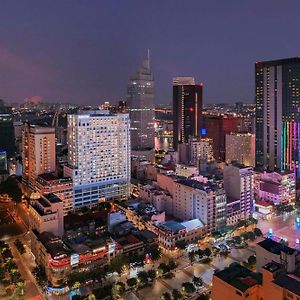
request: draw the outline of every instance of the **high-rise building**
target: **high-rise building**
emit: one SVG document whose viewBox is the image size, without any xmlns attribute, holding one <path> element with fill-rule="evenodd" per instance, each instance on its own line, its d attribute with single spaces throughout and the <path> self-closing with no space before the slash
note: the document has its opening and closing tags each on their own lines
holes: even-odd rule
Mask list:
<svg viewBox="0 0 300 300">
<path fill-rule="evenodd" d="M 298 178 L 300 177 L 300 168 L 299 164 L 300 158 L 300 149 L 299 145 L 300 139 L 300 57 L 291 58 L 271 61 L 257 62 L 255 66 L 256 102 L 256 168 L 272 170 L 291 170 L 295 171 Z"/>
<path fill-rule="evenodd" d="M 0 151 L 0 172 L 7 171 L 8 168 L 7 163 L 7 155 L 6 151 Z"/>
<path fill-rule="evenodd" d="M 148 58 L 143 63 L 142 67 L 136 71 L 136 73 L 130 78 L 127 90 L 127 108 L 129 112 L 131 123 L 131 146 L 133 150 L 148 150 L 154 148 L 154 82 L 152 73 L 150 67 L 150 63 L 149 50 L 148 52 Z"/>
<path fill-rule="evenodd" d="M 123 199 L 129 197 L 130 185 L 130 122 L 128 114 L 111 114 L 107 111 L 95 110 L 97 111 L 80 111 L 76 114 L 68 115 L 68 165 L 64 167 L 64 173 L 73 179 L 73 186 L 74 208 L 93 205 L 103 201 L 115 199 Z"/>
<path fill-rule="evenodd" d="M 174 131 L 173 138 L 173 146 L 176 151 L 179 143 L 187 143 L 190 136 L 191 137 L 200 137 L 201 135 L 202 99 L 203 84 L 196 85 L 194 77 L 177 77 L 173 79 L 173 124 Z"/>
<path fill-rule="evenodd" d="M 13 121 L 12 108 L 5 105 L 4 101 L 0 99 L 0 147 L 0 151 L 6 151 L 8 157 L 11 157 L 15 155 L 15 147 L 14 132 Z"/>
<path fill-rule="evenodd" d="M 247 219 L 253 215 L 254 209 L 254 171 L 252 167 L 246 167 L 243 165 L 237 163 L 233 163 L 224 167 L 224 186 L 227 198 L 227 223 L 233 224 L 237 222 L 241 219 Z"/>
<path fill-rule="evenodd" d="M 247 119 L 245 118 L 229 116 L 211 116 L 209 115 L 204 117 L 204 127 L 202 137 L 212 138 L 213 144 L 213 153 L 215 159 L 225 161 L 225 138 L 226 134 L 233 132 L 248 132 L 248 129 L 246 125 Z"/>
<path fill-rule="evenodd" d="M 255 134 L 247 133 L 231 133 L 226 135 L 226 162 L 229 163 L 235 161 L 246 166 L 255 166 Z"/>
<path fill-rule="evenodd" d="M 41 174 L 55 172 L 56 168 L 56 162 L 55 139 L 55 128 L 36 126 L 34 125 L 24 124 L 22 135 L 22 147 L 23 181 L 28 183 L 31 188 L 34 187 L 37 176 Z"/>
</svg>

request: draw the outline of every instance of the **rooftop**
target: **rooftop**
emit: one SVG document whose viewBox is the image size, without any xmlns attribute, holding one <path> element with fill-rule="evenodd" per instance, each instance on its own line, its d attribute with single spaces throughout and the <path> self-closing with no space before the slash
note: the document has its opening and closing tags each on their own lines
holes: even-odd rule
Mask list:
<svg viewBox="0 0 300 300">
<path fill-rule="evenodd" d="M 244 293 L 247 290 L 251 287 L 258 284 L 262 284 L 262 275 L 263 274 L 254 272 L 236 263 L 233 263 L 228 267 L 221 271 L 216 272 L 214 275 L 215 276 L 236 288 L 237 289 Z"/>
<path fill-rule="evenodd" d="M 221 189 L 219 185 L 210 181 L 205 182 L 205 183 L 190 179 L 181 179 L 177 180 L 177 183 L 184 185 L 201 190 L 207 192 L 212 191 L 216 191 Z"/>
<path fill-rule="evenodd" d="M 266 238 L 266 239 L 256 244 L 268 251 L 274 254 L 280 255 L 281 253 L 282 252 L 283 252 L 290 255 L 294 254 L 297 251 L 294 249 L 289 247 L 275 241 L 269 238 Z"/>
<path fill-rule="evenodd" d="M 161 228 L 169 230 L 173 232 L 177 232 L 181 230 L 184 230 L 185 228 L 185 226 L 184 226 L 179 222 L 172 220 L 168 221 L 167 221 L 163 223 L 159 224 L 159 228 L 160 226 Z"/>
<path fill-rule="evenodd" d="M 296 273 L 288 274 L 284 274 L 277 277 L 274 281 L 274 283 L 290 291 L 298 296 L 300 296 L 300 273 L 298 272 Z"/>
<path fill-rule="evenodd" d="M 40 234 L 37 231 L 33 230 L 34 234 L 36 235 L 38 239 L 44 246 L 47 250 L 47 251 L 51 256 L 53 259 L 58 258 L 66 256 L 70 253 L 70 249 L 67 248 L 60 238 L 56 236 L 51 232 L 46 232 L 46 231 Z"/>
</svg>

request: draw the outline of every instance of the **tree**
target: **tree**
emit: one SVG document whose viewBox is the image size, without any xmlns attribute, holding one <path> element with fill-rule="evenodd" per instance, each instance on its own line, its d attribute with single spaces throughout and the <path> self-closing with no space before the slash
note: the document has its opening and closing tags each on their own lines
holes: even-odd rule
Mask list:
<svg viewBox="0 0 300 300">
<path fill-rule="evenodd" d="M 255 233 L 251 231 L 249 232 L 248 233 L 248 238 L 250 241 L 254 241 L 255 239 Z"/>
<path fill-rule="evenodd" d="M 147 274 L 148 278 L 153 281 L 156 277 L 156 273 L 155 270 L 152 269 L 148 271 Z"/>
<path fill-rule="evenodd" d="M 210 257 L 212 253 L 212 252 L 209 248 L 205 248 L 203 252 L 205 256 Z"/>
<path fill-rule="evenodd" d="M 95 295 L 92 293 L 93 294 L 89 294 L 88 299 L 89 300 L 97 300 Z"/>
<path fill-rule="evenodd" d="M 15 177 L 16 176 L 10 176 L 6 181 L 1 183 L 0 186 L 0 194 L 8 194 L 14 201 L 19 202 L 21 201 L 22 193 L 22 192 Z"/>
<path fill-rule="evenodd" d="M 184 293 L 191 294 L 195 292 L 196 290 L 194 284 L 190 282 L 185 282 L 183 283 L 182 284 L 182 290 Z"/>
<path fill-rule="evenodd" d="M 203 281 L 201 277 L 194 276 L 193 279 L 193 284 L 198 287 L 202 286 L 203 285 Z"/>
<path fill-rule="evenodd" d="M 74 283 L 72 287 L 72 289 L 76 290 L 80 289 L 81 285 L 81 283 L 77 281 L 77 282 Z"/>
<path fill-rule="evenodd" d="M 195 259 L 195 253 L 196 252 L 192 251 L 188 253 L 188 256 L 191 264 L 193 264 L 193 263 Z"/>
<path fill-rule="evenodd" d="M 256 257 L 254 255 L 250 255 L 252 256 L 249 256 L 248 260 L 248 264 L 250 265 L 254 265 L 256 262 Z"/>
<path fill-rule="evenodd" d="M 242 240 L 240 236 L 235 236 L 231 238 L 233 239 L 235 243 L 239 244 L 243 241 Z"/>
<path fill-rule="evenodd" d="M 202 294 L 195 300 L 209 300 L 210 298 L 208 294 Z"/>
<path fill-rule="evenodd" d="M 134 278 L 130 278 L 127 280 L 127 284 L 129 287 L 133 287 L 137 285 L 137 278 L 133 277 Z"/>
<path fill-rule="evenodd" d="M 112 259 L 110 264 L 111 270 L 116 272 L 120 274 L 123 268 L 128 266 L 129 265 L 129 261 L 128 259 L 125 255 L 119 254 L 121 255 L 117 255 Z"/>
<path fill-rule="evenodd" d="M 170 259 L 168 265 L 169 269 L 171 270 L 175 269 L 177 265 L 176 264 L 174 260 Z"/>
<path fill-rule="evenodd" d="M 170 293 L 166 292 L 162 294 L 161 299 L 164 300 L 171 300 L 171 297 Z"/>
<path fill-rule="evenodd" d="M 255 236 L 259 237 L 262 236 L 262 231 L 258 228 L 257 227 L 253 229 L 255 230 L 253 231 L 255 235 Z"/>
<path fill-rule="evenodd" d="M 148 282 L 148 275 L 146 271 L 140 271 L 137 275 L 139 285 L 141 286 L 145 286 Z"/>
<path fill-rule="evenodd" d="M 170 270 L 169 266 L 164 263 L 160 263 L 160 265 L 158 267 L 158 271 L 161 275 L 170 271 Z"/>
<path fill-rule="evenodd" d="M 199 249 L 196 251 L 194 252 L 200 257 L 198 258 L 202 258 L 203 254 L 204 256 L 204 251 L 201 249 Z"/>
<path fill-rule="evenodd" d="M 180 249 L 183 250 L 186 248 L 186 242 L 182 240 L 178 240 L 180 241 L 176 241 L 175 246 Z"/>
<path fill-rule="evenodd" d="M 183 296 L 181 292 L 176 289 L 173 289 L 172 294 L 174 300 L 182 300 L 183 298 Z"/>
<path fill-rule="evenodd" d="M 145 248 L 145 253 L 148 253 L 150 256 L 152 260 L 157 260 L 161 258 L 162 254 L 162 253 L 159 248 L 158 245 L 150 245 Z"/>
<path fill-rule="evenodd" d="M 122 282 L 119 282 L 115 283 L 112 287 L 112 295 L 113 299 L 116 299 L 123 295 L 125 291 L 125 284 Z"/>
</svg>

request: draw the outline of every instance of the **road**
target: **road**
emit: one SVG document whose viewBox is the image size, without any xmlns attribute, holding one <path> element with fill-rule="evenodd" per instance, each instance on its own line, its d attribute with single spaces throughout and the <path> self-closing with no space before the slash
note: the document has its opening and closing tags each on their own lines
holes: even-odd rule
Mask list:
<svg viewBox="0 0 300 300">
<path fill-rule="evenodd" d="M 31 272 L 33 265 L 32 258 L 29 253 L 28 253 L 21 255 L 14 244 L 14 240 L 10 240 L 8 243 L 9 245 L 15 261 L 17 265 L 21 275 L 25 282 L 25 298 L 27 299 L 40 295 L 42 296 L 43 294 L 34 277 Z"/>
<path fill-rule="evenodd" d="M 296 226 L 296 217 L 300 215 L 296 213 L 294 213 L 287 216 L 278 216 L 274 217 L 270 220 L 259 220 L 257 227 L 261 229 L 263 233 L 263 234 L 267 234 L 270 228 L 271 229 L 273 230 L 273 234 L 277 237 L 280 237 L 287 238 L 291 247 L 299 247 L 299 245 L 296 245 L 296 239 L 300 239 L 300 226 Z"/>
</svg>

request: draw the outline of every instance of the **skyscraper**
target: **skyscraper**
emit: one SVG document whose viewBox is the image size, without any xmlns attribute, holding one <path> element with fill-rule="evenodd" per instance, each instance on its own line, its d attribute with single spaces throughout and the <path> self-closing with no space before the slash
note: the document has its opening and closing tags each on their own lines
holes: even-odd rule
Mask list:
<svg viewBox="0 0 300 300">
<path fill-rule="evenodd" d="M 74 208 L 93 205 L 103 201 L 115 199 L 123 199 L 129 197 L 130 183 L 130 123 L 128 114 L 111 114 L 107 111 L 95 110 L 97 111 L 80 111 L 76 114 L 68 115 L 68 166 L 64 166 L 64 174 L 72 178 L 73 184 Z"/>
<path fill-rule="evenodd" d="M 150 63 L 149 50 L 148 52 L 148 58 L 143 63 L 142 67 L 136 71 L 136 73 L 130 78 L 127 91 L 127 107 L 129 112 L 131 123 L 131 146 L 133 150 L 145 150 L 154 148 L 154 122 L 153 124 L 154 116 L 154 82 L 150 67 Z"/>
<path fill-rule="evenodd" d="M 291 170 L 295 171 L 298 178 L 300 177 L 300 170 L 299 166 L 300 156 L 300 80 L 300 57 L 291 58 L 271 61 L 259 62 L 255 64 L 256 96 L 256 167 L 272 170 Z"/>
<path fill-rule="evenodd" d="M 55 128 L 36 126 L 34 125 L 24 124 L 22 135 L 22 147 L 23 181 L 28 182 L 30 187 L 34 189 L 36 177 L 41 174 L 55 172 L 56 168 L 56 162 L 55 139 Z"/>
<path fill-rule="evenodd" d="M 177 77 L 173 79 L 173 118 L 174 122 L 173 126 L 174 128 L 173 141 L 174 149 L 177 150 L 179 143 L 187 143 L 190 136 L 191 137 L 200 137 L 201 124 L 202 106 L 202 96 L 203 84 L 196 85 L 193 77 Z"/>
</svg>

